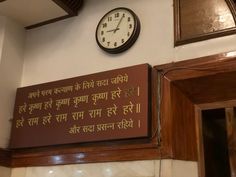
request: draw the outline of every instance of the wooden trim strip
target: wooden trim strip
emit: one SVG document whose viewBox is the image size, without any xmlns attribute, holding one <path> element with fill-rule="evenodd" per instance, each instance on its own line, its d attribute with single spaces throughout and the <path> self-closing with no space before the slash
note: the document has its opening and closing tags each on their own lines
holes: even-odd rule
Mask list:
<svg viewBox="0 0 236 177">
<path fill-rule="evenodd" d="M 42 22 L 32 25 L 25 27 L 26 30 L 27 28 L 27 30 L 39 27 L 45 25 L 56 22 L 62 20 L 72 17 L 71 15 L 67 15 L 65 16 L 64 16 L 52 19 Z"/>
<path fill-rule="evenodd" d="M 13 157 L 12 160 L 12 167 L 18 167 L 39 166 L 59 165 L 87 163 L 110 162 L 124 161 L 145 160 L 149 160 L 156 159 L 160 158 L 160 150 L 157 148 L 144 148 L 142 149 L 126 149 L 115 151 L 102 151 L 82 152 L 67 154 L 59 154 L 43 156 L 29 157 Z M 168 157 L 165 153 L 162 157 Z"/>
<path fill-rule="evenodd" d="M 174 0 L 174 29 L 175 27 L 174 31 L 175 35 L 174 33 L 174 46 L 178 46 L 179 45 L 178 43 L 181 39 L 181 33 L 180 26 L 181 22 L 180 15 L 180 0 Z"/>
<path fill-rule="evenodd" d="M 83 0 L 51 0 L 54 2 L 69 14 L 64 16 L 63 16 L 52 19 L 42 22 L 32 25 L 25 27 L 27 30 L 42 26 L 48 24 L 56 22 L 62 20 L 78 15 L 78 12 L 81 7 L 83 4 Z"/>
<path fill-rule="evenodd" d="M 182 45 L 188 44 L 191 43 L 198 42 L 210 39 L 226 36 L 231 35 L 236 33 L 236 27 L 231 28 L 212 32 L 210 33 L 202 34 L 192 38 L 186 39 L 181 39 L 181 36 L 180 35 L 175 37 L 177 40 L 175 40 L 175 45 L 176 47 Z"/>
<path fill-rule="evenodd" d="M 0 149 L 0 166 L 9 167 L 11 166 L 11 151 L 3 149 Z"/>
<path fill-rule="evenodd" d="M 217 109 L 225 107 L 234 107 L 236 104 L 236 100 L 228 100 L 226 101 L 219 102 L 207 103 L 200 104 L 196 105 L 200 108 L 198 109 L 204 110 Z"/>
<path fill-rule="evenodd" d="M 125 161 L 144 160 L 148 160 L 166 158 L 170 158 L 170 155 L 163 149 L 153 142 L 156 142 L 156 138 L 151 139 L 135 140 L 131 140 L 116 142 L 106 142 L 82 144 L 76 144 L 56 146 L 37 148 L 22 149 L 12 150 L 11 155 L 10 167 L 18 167 L 41 166 L 64 165 L 70 164 L 87 163 L 108 162 Z M 2 161 L 5 163 L 5 160 Z"/>
<path fill-rule="evenodd" d="M 196 130 L 197 142 L 198 158 L 198 166 L 199 164 L 198 171 L 199 177 L 205 177 L 205 169 L 204 152 L 203 142 L 202 125 L 202 111 L 196 104 L 195 106 L 195 121 L 196 127 L 195 125 Z"/>
<path fill-rule="evenodd" d="M 153 67 L 164 74 L 164 77 L 169 79 L 171 81 L 183 80 L 184 79 L 199 77 L 203 76 L 212 75 L 219 73 L 231 72 L 236 70 L 236 51 L 231 51 L 233 52 L 228 52 L 220 54 L 209 56 L 194 59 L 175 62 L 169 63 L 158 66 Z"/>
<path fill-rule="evenodd" d="M 148 160 L 163 159 L 172 158 L 164 149 L 162 152 L 161 148 L 155 147 L 151 147 L 149 148 L 126 149 L 114 150 L 97 151 L 85 152 L 80 152 L 77 148 L 77 152 L 73 152 L 69 153 L 66 151 L 58 153 L 49 150 L 48 154 L 43 155 L 29 154 L 19 154 L 15 151 L 6 150 L 0 149 L 0 166 L 10 167 L 12 168 L 21 167 L 44 166 L 62 165 L 73 164 L 89 163 L 108 162 L 126 161 L 143 160 Z"/>
</svg>

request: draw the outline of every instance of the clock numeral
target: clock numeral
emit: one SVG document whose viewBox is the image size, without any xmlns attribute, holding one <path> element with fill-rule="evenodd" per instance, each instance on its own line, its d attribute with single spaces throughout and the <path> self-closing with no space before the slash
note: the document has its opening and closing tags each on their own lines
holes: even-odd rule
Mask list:
<svg viewBox="0 0 236 177">
<path fill-rule="evenodd" d="M 118 18 L 119 17 L 119 13 L 115 13 L 115 18 Z"/>
<path fill-rule="evenodd" d="M 108 27 L 107 26 L 107 23 L 103 23 L 102 26 L 104 28 Z"/>
<path fill-rule="evenodd" d="M 112 17 L 108 17 L 108 21 L 112 21 Z"/>
<path fill-rule="evenodd" d="M 138 19 L 138 18 L 133 12 L 128 9 L 124 8 L 116 8 L 106 13 L 100 20 L 97 26 L 95 34 L 97 44 L 105 51 L 109 53 L 118 53 L 122 52 L 130 47 L 135 41 L 138 37 L 140 30 L 140 25 Z"/>
</svg>

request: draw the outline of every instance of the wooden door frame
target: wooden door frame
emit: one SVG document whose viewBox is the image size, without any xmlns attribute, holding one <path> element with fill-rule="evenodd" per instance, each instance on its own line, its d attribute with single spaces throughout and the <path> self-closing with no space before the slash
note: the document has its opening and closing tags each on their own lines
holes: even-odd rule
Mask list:
<svg viewBox="0 0 236 177">
<path fill-rule="evenodd" d="M 159 75 L 161 76 L 161 82 L 159 83 L 161 99 L 161 113 L 160 117 L 162 130 L 161 135 L 162 144 L 161 145 L 162 151 L 169 155 L 172 159 L 184 160 L 199 161 L 199 173 L 201 177 L 204 177 L 204 158 L 202 155 L 201 132 L 201 111 L 207 109 L 213 109 L 225 107 L 231 107 L 236 104 L 236 95 L 224 95 L 222 89 L 228 88 L 236 90 L 236 87 L 230 87 L 230 81 L 236 72 L 236 52 L 229 52 L 220 54 L 189 60 L 166 64 L 154 67 Z M 209 80 L 209 85 L 213 82 L 213 84 L 222 83 L 222 78 L 226 77 L 226 80 L 222 86 L 218 88 L 211 88 L 205 92 L 204 87 L 200 84 L 205 82 L 205 80 Z M 199 88 L 195 88 L 199 80 L 200 82 Z"/>
</svg>

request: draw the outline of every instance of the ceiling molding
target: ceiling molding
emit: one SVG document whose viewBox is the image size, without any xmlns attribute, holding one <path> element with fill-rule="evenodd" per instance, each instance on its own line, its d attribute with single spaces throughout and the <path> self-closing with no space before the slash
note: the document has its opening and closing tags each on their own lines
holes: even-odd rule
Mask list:
<svg viewBox="0 0 236 177">
<path fill-rule="evenodd" d="M 0 11 L 2 15 L 14 20 L 23 26 L 27 29 L 30 29 L 54 22 L 77 15 L 79 10 L 83 3 L 83 0 L 23 0 L 19 1 L 11 0 L 0 0 Z"/>
<path fill-rule="evenodd" d="M 83 2 L 82 0 L 53 0 L 53 1 L 66 11 L 68 14 L 73 15 L 77 15 L 78 13 L 79 8 L 82 6 Z"/>
<path fill-rule="evenodd" d="M 35 28 L 48 24 L 58 21 L 75 16 L 77 16 L 79 11 L 79 10 L 83 4 L 83 0 L 51 0 L 54 2 L 68 13 L 68 15 L 63 16 L 55 18 L 39 23 L 31 25 L 26 27 L 26 29 L 31 29 Z"/>
</svg>

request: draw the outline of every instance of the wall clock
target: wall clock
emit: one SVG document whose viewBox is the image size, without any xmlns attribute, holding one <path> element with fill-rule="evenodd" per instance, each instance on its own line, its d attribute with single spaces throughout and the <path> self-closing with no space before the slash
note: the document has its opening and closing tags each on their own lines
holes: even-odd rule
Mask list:
<svg viewBox="0 0 236 177">
<path fill-rule="evenodd" d="M 130 48 L 138 38 L 140 31 L 140 23 L 139 19 L 135 13 L 131 10 L 127 8 L 121 7 L 112 10 L 105 14 L 99 22 L 97 26 L 96 33 L 96 41 L 100 48 L 107 52 L 112 54 L 116 54 L 124 51 Z"/>
</svg>

